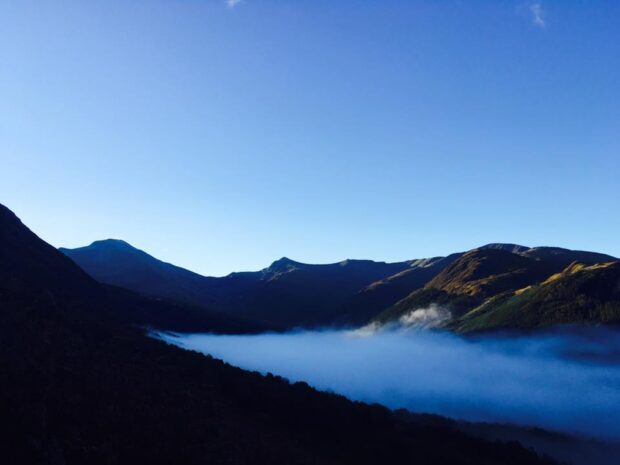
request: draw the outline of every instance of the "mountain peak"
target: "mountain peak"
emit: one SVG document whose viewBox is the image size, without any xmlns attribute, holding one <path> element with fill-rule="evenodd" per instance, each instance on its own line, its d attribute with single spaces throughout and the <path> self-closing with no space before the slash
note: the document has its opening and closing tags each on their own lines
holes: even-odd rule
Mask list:
<svg viewBox="0 0 620 465">
<path fill-rule="evenodd" d="M 268 269 L 272 271 L 285 271 L 290 269 L 300 264 L 300 263 L 292 260 L 287 257 L 282 257 L 271 264 Z"/>
<path fill-rule="evenodd" d="M 93 242 L 89 245 L 72 249 L 62 247 L 58 249 L 65 254 L 71 256 L 75 253 L 86 253 L 90 252 L 105 253 L 115 252 L 118 253 L 145 254 L 144 252 L 123 240 L 109 238 L 111 239 L 98 240 Z"/>
<path fill-rule="evenodd" d="M 343 266 L 353 265 L 360 264 L 372 265 L 375 264 L 384 264 L 387 262 L 381 261 L 376 261 L 368 259 L 348 259 L 348 258 L 338 262 L 338 265 Z"/>
<path fill-rule="evenodd" d="M 116 239 L 108 238 L 110 239 L 98 240 L 93 242 L 87 247 L 103 247 L 116 248 L 133 249 L 137 249 L 125 241 L 120 239 Z"/>
<path fill-rule="evenodd" d="M 10 209 L 5 206 L 1 204 L 0 205 L 0 222 L 4 223 L 5 222 L 10 222 L 17 223 L 20 221 L 17 217 Z"/>
<path fill-rule="evenodd" d="M 45 295 L 49 295 L 53 299 L 60 296 L 73 295 L 71 296 L 98 295 L 99 291 L 94 281 L 90 278 L 74 263 L 58 253 L 53 247 L 43 241 L 26 226 L 21 221 L 11 210 L 0 204 L 0 280 L 9 292 L 41 292 Z"/>
<path fill-rule="evenodd" d="M 501 250 L 513 253 L 518 253 L 516 254 L 523 253 L 531 248 L 517 244 L 507 243 L 490 243 L 478 248 L 481 249 L 486 249 Z"/>
</svg>

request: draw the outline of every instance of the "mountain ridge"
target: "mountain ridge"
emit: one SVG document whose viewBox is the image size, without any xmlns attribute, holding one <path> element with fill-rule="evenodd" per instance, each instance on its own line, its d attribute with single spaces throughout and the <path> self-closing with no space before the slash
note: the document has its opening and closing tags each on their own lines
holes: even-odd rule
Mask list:
<svg viewBox="0 0 620 465">
<path fill-rule="evenodd" d="M 151 297 L 161 297 L 215 310 L 259 324 L 268 323 L 273 330 L 285 329 L 298 326 L 317 326 L 330 324 L 336 320 L 340 309 L 355 292 L 375 281 L 406 269 L 411 263 L 406 261 L 391 263 L 349 259 L 327 264 L 306 264 L 283 257 L 259 271 L 234 272 L 220 278 L 204 276 L 162 261 L 123 241 L 114 240 L 94 241 L 90 246 L 73 249 L 59 248 L 61 252 L 73 260 L 82 268 L 100 282 L 111 285 L 126 288 Z"/>
<path fill-rule="evenodd" d="M 60 250 L 100 282 L 129 289 L 147 296 L 183 302 L 194 307 L 198 313 L 203 307 L 256 325 L 279 331 L 293 328 L 340 327 L 362 326 L 370 321 L 386 322 L 398 319 L 406 313 L 432 304 L 449 306 L 454 317 L 459 318 L 493 297 L 535 284 L 560 271 L 573 261 L 582 261 L 587 264 L 617 260 L 605 254 L 546 246 L 532 247 L 507 243 L 490 243 L 468 251 L 454 253 L 445 257 L 422 258 L 391 263 L 359 259 L 349 259 L 327 264 L 308 264 L 282 257 L 259 271 L 234 272 L 221 278 L 207 277 L 159 260 L 121 240 L 103 240 L 82 248 Z"/>
<path fill-rule="evenodd" d="M 434 305 L 441 306 L 451 312 L 453 321 L 447 322 L 447 327 L 461 332 L 466 331 L 514 328 L 526 328 L 597 320 L 580 317 L 585 313 L 592 310 L 587 307 L 593 301 L 583 298 L 579 301 L 582 308 L 578 310 L 565 301 L 569 298 L 570 292 L 562 293 L 564 302 L 556 301 L 554 317 L 548 314 L 553 312 L 547 303 L 547 316 L 540 321 L 530 315 L 519 320 L 518 304 L 529 296 L 535 303 L 543 308 L 542 296 L 532 296 L 531 287 L 536 289 L 554 276 L 565 276 L 567 272 L 565 266 L 581 268 L 596 267 L 602 263 L 618 263 L 615 257 L 597 253 L 547 247 L 532 248 L 515 253 L 493 247 L 476 249 L 464 254 L 425 285 L 380 313 L 373 321 L 380 325 L 401 320 L 408 313 Z M 512 303 L 511 319 L 505 319 L 503 324 L 497 318 L 488 316 L 509 311 L 501 308 L 510 298 Z M 571 307 L 571 318 L 564 317 L 562 309 Z M 604 321 L 617 321 L 619 315 Z M 576 300 L 578 295 L 575 289 L 572 296 Z M 527 297 L 518 297 L 523 293 Z"/>
</svg>

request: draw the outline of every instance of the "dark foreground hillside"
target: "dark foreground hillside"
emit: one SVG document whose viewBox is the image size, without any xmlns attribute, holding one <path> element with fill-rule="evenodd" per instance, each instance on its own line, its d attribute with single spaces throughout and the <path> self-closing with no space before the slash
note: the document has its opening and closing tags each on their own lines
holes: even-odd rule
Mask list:
<svg viewBox="0 0 620 465">
<path fill-rule="evenodd" d="M 339 396 L 318 392 L 302 383 L 292 385 L 281 379 L 242 371 L 211 358 L 174 348 L 144 335 L 140 330 L 125 326 L 104 290 L 66 258 L 26 229 L 10 211 L 0 205 L 0 434 L 0 455 L 4 463 L 87 464 L 277 464 L 392 464 L 403 463 L 430 464 L 547 464 L 517 443 L 493 443 L 474 438 L 436 423 L 401 421 L 388 409 L 351 402 Z"/>
</svg>

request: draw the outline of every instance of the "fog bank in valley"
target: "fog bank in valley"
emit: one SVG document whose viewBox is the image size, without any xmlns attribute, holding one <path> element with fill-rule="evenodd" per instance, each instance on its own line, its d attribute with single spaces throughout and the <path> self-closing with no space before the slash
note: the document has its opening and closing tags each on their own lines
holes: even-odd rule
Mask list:
<svg viewBox="0 0 620 465">
<path fill-rule="evenodd" d="M 424 330 L 386 331 L 368 335 L 343 331 L 297 332 L 282 334 L 240 335 L 158 335 L 171 343 L 210 354 L 242 368 L 277 374 L 293 381 L 305 381 L 320 389 L 334 391 L 356 400 L 381 403 L 394 408 L 403 407 L 415 412 L 429 412 L 472 421 L 507 422 L 522 425 L 533 425 L 564 432 L 616 439 L 620 436 L 620 332 L 601 328 L 556 330 L 534 335 L 496 335 L 465 339 L 448 333 Z"/>
</svg>

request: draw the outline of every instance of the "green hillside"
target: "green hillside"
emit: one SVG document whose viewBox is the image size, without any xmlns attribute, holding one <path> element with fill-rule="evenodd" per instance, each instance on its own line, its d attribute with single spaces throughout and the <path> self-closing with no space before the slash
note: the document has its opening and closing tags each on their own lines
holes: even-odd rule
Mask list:
<svg viewBox="0 0 620 465">
<path fill-rule="evenodd" d="M 515 253 L 495 248 L 481 248 L 466 253 L 432 279 L 421 289 L 416 290 L 381 313 L 376 320 L 382 323 L 397 320 L 407 313 L 422 308 L 426 308 L 433 304 L 448 308 L 455 315 L 461 315 L 480 305 L 487 299 L 502 292 L 512 289 L 517 289 L 542 279 L 545 275 L 545 267 L 541 262 Z"/>
<path fill-rule="evenodd" d="M 571 264 L 564 271 L 553 275 L 541 283 L 512 292 L 501 294 L 451 323 L 450 327 L 457 331 L 463 332 L 501 328 L 533 328 L 560 324 L 584 322 L 589 323 L 620 323 L 620 262 L 616 262 L 588 266 L 578 263 Z"/>
<path fill-rule="evenodd" d="M 620 320 L 618 262 L 611 257 L 602 254 L 545 247 L 513 251 L 495 247 L 485 247 L 468 252 L 438 274 L 422 288 L 418 289 L 380 313 L 373 321 L 379 324 L 402 321 L 403 316 L 417 310 L 437 306 L 449 311 L 453 319 L 447 324 L 448 328 L 463 332 L 502 328 L 532 328 L 566 323 L 591 322 L 609 323 Z M 569 262 L 571 258 L 583 259 L 585 263 Z"/>
</svg>

